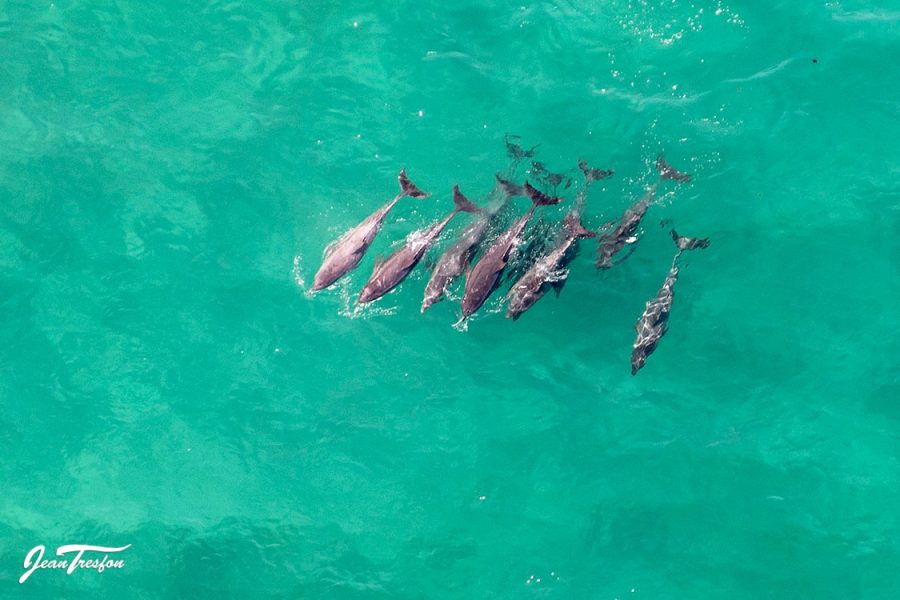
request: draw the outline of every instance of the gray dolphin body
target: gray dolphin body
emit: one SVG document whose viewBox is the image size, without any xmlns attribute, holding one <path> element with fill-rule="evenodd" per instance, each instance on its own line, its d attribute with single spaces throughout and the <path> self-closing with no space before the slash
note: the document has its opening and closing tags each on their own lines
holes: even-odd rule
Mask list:
<svg viewBox="0 0 900 600">
<path fill-rule="evenodd" d="M 483 304 L 498 285 L 502 274 L 520 237 L 537 206 L 557 204 L 561 201 L 562 197 L 552 197 L 542 193 L 525 181 L 524 191 L 532 199 L 532 205 L 528 212 L 500 235 L 493 244 L 468 273 L 466 280 L 464 295 L 462 301 L 462 311 L 464 319 L 470 316 Z"/>
<path fill-rule="evenodd" d="M 577 254 L 578 239 L 584 237 L 596 237 L 596 233 L 586 230 L 580 221 L 589 187 L 592 182 L 612 175 L 614 171 L 589 168 L 584 160 L 580 160 L 578 164 L 585 176 L 585 183 L 577 195 L 574 206 L 564 219 L 562 234 L 556 246 L 548 253 L 536 261 L 511 288 L 508 294 L 509 305 L 506 317 L 516 320 L 543 296 L 552 286 L 559 295 L 566 280 L 568 266 Z"/>
<path fill-rule="evenodd" d="M 635 326 L 637 334 L 631 357 L 631 365 L 632 375 L 636 374 L 643 366 L 647 358 L 656 348 L 660 339 L 667 333 L 668 319 L 674 297 L 674 286 L 679 276 L 678 259 L 684 251 L 699 248 L 705 248 L 709 246 L 708 238 L 703 239 L 682 237 L 673 229 L 671 234 L 678 248 L 671 267 L 663 284 L 655 297 L 646 303 L 645 310 Z"/>
<path fill-rule="evenodd" d="M 498 173 L 496 190 L 504 196 L 499 205 L 491 214 L 484 214 L 463 231 L 459 239 L 440 256 L 433 269 L 432 274 L 426 286 L 421 311 L 423 313 L 434 304 L 442 300 L 450 284 L 457 278 L 465 273 L 478 248 L 489 232 L 493 218 L 505 204 L 510 197 L 517 195 L 525 195 L 524 188 L 501 178 Z"/>
<path fill-rule="evenodd" d="M 454 186 L 453 193 L 453 200 L 456 208 L 442 220 L 425 229 L 419 231 L 410 236 L 410 241 L 403 247 L 394 253 L 390 257 L 376 265 L 370 278 L 362 290 L 358 299 L 358 303 L 367 303 L 379 298 L 396 287 L 407 277 L 451 220 L 459 212 L 467 212 L 471 213 L 482 212 L 479 208 L 467 199 L 459 190 L 458 186 Z"/>
<path fill-rule="evenodd" d="M 655 191 L 664 180 L 672 180 L 680 182 L 690 181 L 690 175 L 678 171 L 667 164 L 661 155 L 656 162 L 656 168 L 659 173 L 659 178 L 642 197 L 625 211 L 619 223 L 612 232 L 602 236 L 599 243 L 598 252 L 599 256 L 596 262 L 597 269 L 608 269 L 614 265 L 613 258 L 627 245 L 636 241 L 634 235 L 654 198 Z"/>
<path fill-rule="evenodd" d="M 324 261 L 315 276 L 312 291 L 317 291 L 326 288 L 355 268 L 373 241 L 388 213 L 399 200 L 405 196 L 417 198 L 424 198 L 430 196 L 417 188 L 406 175 L 405 170 L 401 170 L 398 179 L 402 191 L 390 201 L 370 215 L 362 222 L 326 248 Z"/>
<path fill-rule="evenodd" d="M 564 223 L 564 234 L 553 250 L 533 264 L 526 272 L 512 287 L 508 295 L 509 305 L 506 317 L 515 320 L 533 305 L 559 280 L 565 278 L 567 265 L 571 260 L 570 251 L 578 238 L 583 237 L 595 237 L 596 233 L 586 230 L 581 224 L 574 211 L 568 214 Z"/>
</svg>

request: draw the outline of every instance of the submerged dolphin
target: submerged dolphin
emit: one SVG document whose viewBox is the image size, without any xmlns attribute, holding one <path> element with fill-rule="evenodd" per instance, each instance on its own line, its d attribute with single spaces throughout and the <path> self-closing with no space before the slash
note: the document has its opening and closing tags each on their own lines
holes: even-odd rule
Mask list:
<svg viewBox="0 0 900 600">
<path fill-rule="evenodd" d="M 425 312 L 429 307 L 443 299 L 448 287 L 456 278 L 465 273 L 477 249 L 487 235 L 494 217 L 512 196 L 526 194 L 523 187 L 510 182 L 502 178 L 497 173 L 496 177 L 497 183 L 496 189 L 503 197 L 499 206 L 490 214 L 484 214 L 463 231 L 458 240 L 440 256 L 433 269 L 432 274 L 426 286 L 421 312 Z"/>
<path fill-rule="evenodd" d="M 560 241 L 553 250 L 533 264 L 526 272 L 512 287 L 508 295 L 509 305 L 506 317 L 515 320 L 541 298 L 546 292 L 558 279 L 566 276 L 566 266 L 571 259 L 567 259 L 566 255 L 579 237 L 595 237 L 596 233 L 586 230 L 582 225 L 574 211 L 568 214 L 563 223 L 564 233 Z"/>
<path fill-rule="evenodd" d="M 590 168 L 584 160 L 579 160 L 578 165 L 585 176 L 585 184 L 578 193 L 573 207 L 566 216 L 563 223 L 563 232 L 556 245 L 549 253 L 537 260 L 511 288 L 507 296 L 510 303 L 506 317 L 515 320 L 543 296 L 551 286 L 559 296 L 567 276 L 567 267 L 576 256 L 578 239 L 582 237 L 596 237 L 596 233 L 586 230 L 582 225 L 580 219 L 591 182 L 611 176 L 614 171 Z"/>
<path fill-rule="evenodd" d="M 625 211 L 619 223 L 613 231 L 601 237 L 598 249 L 599 256 L 596 262 L 597 269 L 608 269 L 614 265 L 613 258 L 627 244 L 636 242 L 634 235 L 638 228 L 642 219 L 653 200 L 655 191 L 664 180 L 672 180 L 680 182 L 690 181 L 690 175 L 678 171 L 667 164 L 661 155 L 657 160 L 655 165 L 660 177 L 649 189 L 647 193 Z"/>
<path fill-rule="evenodd" d="M 646 303 L 645 310 L 635 326 L 637 334 L 631 357 L 631 370 L 633 376 L 642 368 L 648 356 L 653 353 L 659 341 L 667 331 L 667 323 L 674 296 L 674 286 L 679 275 L 678 262 L 679 258 L 684 251 L 699 248 L 705 248 L 709 246 L 708 238 L 703 239 L 682 237 L 673 228 L 671 235 L 678 248 L 667 276 L 662 286 L 655 297 Z"/>
<path fill-rule="evenodd" d="M 399 285 L 419 262 L 425 253 L 455 215 L 459 212 L 477 213 L 482 211 L 461 193 L 457 185 L 453 189 L 453 201 L 456 207 L 445 218 L 427 228 L 416 232 L 410 236 L 408 243 L 385 260 L 376 264 L 373 273 L 359 295 L 358 303 L 367 303 L 379 298 Z"/>
<path fill-rule="evenodd" d="M 526 158 L 531 158 L 535 156 L 537 149 L 540 145 L 536 145 L 526 150 L 516 142 L 521 139 L 520 136 L 512 134 L 504 134 L 504 141 L 509 157 L 515 161 L 516 163 Z"/>
<path fill-rule="evenodd" d="M 314 279 L 312 291 L 317 291 L 328 287 L 356 267 L 376 236 L 387 214 L 399 200 L 405 196 L 417 198 L 424 198 L 430 195 L 419 190 L 407 176 L 404 169 L 399 172 L 398 180 L 402 191 L 390 201 L 373 213 L 357 226 L 347 232 L 340 238 L 328 246 L 325 251 L 325 258 Z"/>
<path fill-rule="evenodd" d="M 532 205 L 528 212 L 500 235 L 494 243 L 467 274 L 464 295 L 462 301 L 462 311 L 464 319 L 468 317 L 481 307 L 498 285 L 502 274 L 520 237 L 537 206 L 558 204 L 562 197 L 552 197 L 537 190 L 526 181 L 524 187 L 524 192 L 532 199 Z"/>
</svg>

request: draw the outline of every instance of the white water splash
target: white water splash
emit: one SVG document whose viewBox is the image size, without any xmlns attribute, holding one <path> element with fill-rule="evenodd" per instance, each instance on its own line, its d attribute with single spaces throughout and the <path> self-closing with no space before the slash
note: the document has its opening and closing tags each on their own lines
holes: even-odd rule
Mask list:
<svg viewBox="0 0 900 600">
<path fill-rule="evenodd" d="M 292 275 L 293 280 L 297 286 L 306 297 L 311 298 L 313 294 L 313 290 L 308 287 L 303 276 L 302 268 L 301 267 L 302 255 L 296 255 L 293 260 Z"/>
<path fill-rule="evenodd" d="M 559 268 L 547 273 L 545 280 L 546 283 L 555 283 L 560 282 L 566 280 L 569 274 L 569 268 Z"/>
<path fill-rule="evenodd" d="M 342 307 L 337 313 L 341 316 L 352 319 L 368 318 L 372 316 L 390 316 L 396 314 L 398 306 L 384 306 L 380 304 L 384 298 L 372 302 L 361 304 L 357 302 L 358 295 L 358 291 L 351 288 L 351 283 L 349 278 L 345 278 L 338 285 L 338 289 Z"/>
</svg>

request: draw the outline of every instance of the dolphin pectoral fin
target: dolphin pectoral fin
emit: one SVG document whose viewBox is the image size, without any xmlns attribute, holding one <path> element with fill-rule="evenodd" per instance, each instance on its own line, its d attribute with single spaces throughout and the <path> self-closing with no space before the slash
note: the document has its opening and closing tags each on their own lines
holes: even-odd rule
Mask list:
<svg viewBox="0 0 900 600">
<path fill-rule="evenodd" d="M 436 259 L 428 257 L 423 259 L 422 263 L 425 269 L 429 271 L 433 271 L 436 265 Z"/>
<path fill-rule="evenodd" d="M 627 251 L 624 256 L 623 256 L 612 264 L 616 265 L 620 264 L 629 258 L 633 254 L 636 249 L 636 245 L 632 243 L 629 247 Z"/>
<path fill-rule="evenodd" d="M 556 298 L 559 298 L 560 294 L 566 283 L 567 279 L 564 278 L 556 281 L 551 281 L 550 284 L 553 289 L 555 293 Z"/>
</svg>

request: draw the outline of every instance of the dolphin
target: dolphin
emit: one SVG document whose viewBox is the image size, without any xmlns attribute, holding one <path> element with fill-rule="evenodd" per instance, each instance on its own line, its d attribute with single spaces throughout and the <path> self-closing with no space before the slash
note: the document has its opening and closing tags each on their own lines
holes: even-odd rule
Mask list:
<svg viewBox="0 0 900 600">
<path fill-rule="evenodd" d="M 532 205 L 528 212 L 502 233 L 468 273 L 466 278 L 464 294 L 462 301 L 462 309 L 463 317 L 467 318 L 481 307 L 498 285 L 502 274 L 520 237 L 537 206 L 558 204 L 563 199 L 559 197 L 552 197 L 537 190 L 526 181 L 524 187 L 524 191 L 532 201 Z"/>
<path fill-rule="evenodd" d="M 399 285 L 419 262 L 426 252 L 452 219 L 458 212 L 481 213 L 481 209 L 471 202 L 461 193 L 457 184 L 453 189 L 453 200 L 455 207 L 444 219 L 424 229 L 415 232 L 410 236 L 406 245 L 394 253 L 387 259 L 376 264 L 373 273 L 359 295 L 358 303 L 366 303 L 376 300 Z"/>
<path fill-rule="evenodd" d="M 399 172 L 398 180 L 402 191 L 390 201 L 370 215 L 357 226 L 346 232 L 343 236 L 326 247 L 324 261 L 315 276 L 312 291 L 318 291 L 328 287 L 356 267 L 376 236 L 386 216 L 396 203 L 405 196 L 417 198 L 424 198 L 430 195 L 422 191 L 408 178 L 404 169 Z"/>
<path fill-rule="evenodd" d="M 560 241 L 553 250 L 533 264 L 519 280 L 513 285 L 508 294 L 509 306 L 506 317 L 515 320 L 542 297 L 558 278 L 566 278 L 566 267 L 569 261 L 566 257 L 576 240 L 581 237 L 596 237 L 596 233 L 586 230 L 582 225 L 578 217 L 573 211 L 568 214 L 563 222 L 564 234 Z"/>
<path fill-rule="evenodd" d="M 504 134 L 504 142 L 509 156 L 516 164 L 520 161 L 526 158 L 531 158 L 535 156 L 537 149 L 540 145 L 536 145 L 527 150 L 518 144 L 517 141 L 521 139 L 520 136 L 511 134 Z"/>
<path fill-rule="evenodd" d="M 558 296 L 566 280 L 568 266 L 577 254 L 578 239 L 582 237 L 596 237 L 596 233 L 586 230 L 580 222 L 588 190 L 592 182 L 611 176 L 614 171 L 590 168 L 584 160 L 579 160 L 578 165 L 585 177 L 585 183 L 578 193 L 573 207 L 566 216 L 563 223 L 563 231 L 555 247 L 543 257 L 537 260 L 511 288 L 507 296 L 510 303 L 506 317 L 515 320 L 545 294 L 550 287 L 554 288 Z"/>
<path fill-rule="evenodd" d="M 514 281 L 521 277 L 530 265 L 549 250 L 556 236 L 554 234 L 555 224 L 540 219 L 531 225 L 531 229 L 528 237 L 517 249 L 516 256 L 505 273 L 507 279 Z M 572 180 L 561 174 L 550 172 L 542 162 L 532 161 L 530 171 L 531 177 L 541 183 L 544 189 L 553 195 L 557 194 L 560 185 L 566 178 L 565 190 L 571 186 Z"/>
<path fill-rule="evenodd" d="M 653 353 L 659 341 L 667 331 L 667 323 L 674 296 L 674 286 L 679 276 L 678 259 L 684 251 L 700 248 L 705 248 L 709 246 L 709 239 L 691 238 L 679 236 L 673 228 L 671 235 L 678 248 L 667 276 L 662 286 L 655 297 L 647 302 L 644 312 L 635 326 L 637 334 L 633 347 L 631 358 L 631 371 L 634 376 L 643 366 L 648 356 Z"/>
<path fill-rule="evenodd" d="M 666 163 L 663 156 L 659 156 L 655 165 L 660 177 L 648 190 L 646 194 L 628 208 L 623 215 L 614 230 L 600 238 L 598 250 L 599 257 L 596 262 L 597 269 L 608 269 L 614 265 L 613 259 L 615 255 L 627 245 L 636 242 L 634 235 L 638 228 L 642 219 L 653 200 L 656 189 L 664 180 L 673 180 L 679 182 L 690 182 L 690 175 L 677 171 Z"/>
<path fill-rule="evenodd" d="M 423 313 L 434 304 L 442 300 L 449 286 L 456 278 L 465 273 L 479 246 L 487 235 L 496 216 L 505 205 L 510 197 L 518 195 L 527 195 L 523 187 L 506 180 L 497 173 L 496 178 L 497 183 L 495 189 L 502 197 L 501 204 L 490 213 L 485 212 L 468 227 L 462 233 L 457 241 L 441 255 L 434 267 L 430 278 L 425 289 L 421 312 Z"/>
</svg>

